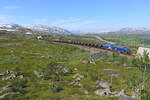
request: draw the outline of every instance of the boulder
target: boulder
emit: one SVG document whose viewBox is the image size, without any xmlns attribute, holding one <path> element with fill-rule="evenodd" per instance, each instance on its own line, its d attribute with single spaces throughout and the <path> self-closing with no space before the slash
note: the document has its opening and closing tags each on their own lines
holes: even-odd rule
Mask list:
<svg viewBox="0 0 150 100">
<path fill-rule="evenodd" d="M 94 92 L 96 95 L 105 96 L 109 96 L 110 94 L 110 89 L 99 89 Z"/>
<path fill-rule="evenodd" d="M 2 78 L 2 80 L 7 80 L 15 78 L 17 76 L 15 74 L 11 74 L 10 76 Z"/>
<path fill-rule="evenodd" d="M 65 68 L 64 66 L 63 71 L 65 73 L 69 72 L 69 70 L 66 66 Z"/>
<path fill-rule="evenodd" d="M 110 88 L 111 84 L 107 82 L 102 82 L 98 80 L 97 79 L 96 84 L 104 88 Z"/>
<path fill-rule="evenodd" d="M 136 98 L 132 98 L 127 96 L 120 96 L 118 100 L 138 100 Z"/>
<path fill-rule="evenodd" d="M 89 93 L 86 89 L 84 92 L 85 95 L 88 95 Z"/>
<path fill-rule="evenodd" d="M 40 74 L 40 72 L 36 71 L 34 71 L 34 74 L 39 78 L 43 77 L 45 75 Z"/>
<path fill-rule="evenodd" d="M 0 76 L 3 76 L 11 73 L 13 72 L 8 70 L 5 72 L 0 73 Z"/>
<path fill-rule="evenodd" d="M 73 69 L 76 71 L 79 69 L 75 68 Z"/>
<path fill-rule="evenodd" d="M 24 77 L 25 76 L 22 75 L 18 76 L 20 79 L 23 79 Z"/>
<path fill-rule="evenodd" d="M 73 77 L 75 81 L 79 81 L 84 78 L 84 76 L 79 74 L 78 72 L 75 76 L 74 74 L 74 77 Z"/>
<path fill-rule="evenodd" d="M 81 61 L 85 64 L 86 64 L 90 61 L 86 60 Z"/>
</svg>

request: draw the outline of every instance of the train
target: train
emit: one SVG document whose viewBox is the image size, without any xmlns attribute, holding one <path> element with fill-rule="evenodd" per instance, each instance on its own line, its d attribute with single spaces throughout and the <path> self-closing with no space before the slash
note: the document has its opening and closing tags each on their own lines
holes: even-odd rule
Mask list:
<svg viewBox="0 0 150 100">
<path fill-rule="evenodd" d="M 106 50 L 118 52 L 123 54 L 130 55 L 130 49 L 126 47 L 122 46 L 116 46 L 105 44 L 95 44 L 84 42 L 77 41 L 67 40 L 59 40 L 56 39 L 52 41 L 55 42 L 63 43 L 72 44 L 85 46 L 97 48 Z"/>
<path fill-rule="evenodd" d="M 131 55 L 130 54 L 130 49 L 126 47 L 120 46 L 114 46 L 105 44 L 101 46 L 101 48 L 111 50 L 122 53 L 127 54 Z"/>
</svg>

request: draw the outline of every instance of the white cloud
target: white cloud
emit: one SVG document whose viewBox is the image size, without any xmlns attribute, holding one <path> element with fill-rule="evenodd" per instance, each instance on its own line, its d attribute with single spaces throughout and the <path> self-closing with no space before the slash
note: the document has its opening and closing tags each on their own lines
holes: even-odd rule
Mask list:
<svg viewBox="0 0 150 100">
<path fill-rule="evenodd" d="M 2 9 L 9 10 L 14 10 L 20 8 L 19 6 L 5 6 L 3 7 L 2 8 Z"/>
</svg>

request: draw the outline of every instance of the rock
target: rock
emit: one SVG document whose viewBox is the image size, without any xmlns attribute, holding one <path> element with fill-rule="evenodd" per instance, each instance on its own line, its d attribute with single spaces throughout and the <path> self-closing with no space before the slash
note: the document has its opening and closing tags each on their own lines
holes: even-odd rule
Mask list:
<svg viewBox="0 0 150 100">
<path fill-rule="evenodd" d="M 136 92 L 134 91 L 132 91 L 132 98 L 137 98 L 138 96 Z"/>
<path fill-rule="evenodd" d="M 74 85 L 72 86 L 78 86 L 82 88 L 84 87 L 84 85 L 78 82 L 80 81 L 80 80 L 84 78 L 84 76 L 79 74 L 78 72 L 75 76 L 74 74 L 74 78 L 73 76 L 74 79 L 72 83 L 70 83 Z"/>
<path fill-rule="evenodd" d="M 65 68 L 64 66 L 63 71 L 65 73 L 69 72 L 69 70 L 66 66 Z"/>
<path fill-rule="evenodd" d="M 120 77 L 120 75 L 116 74 L 112 74 L 114 75 L 110 75 L 110 77 Z"/>
<path fill-rule="evenodd" d="M 101 58 L 106 54 L 103 52 L 98 52 L 100 53 L 95 53 L 92 55 L 91 55 L 90 59 L 92 59 L 96 60 Z"/>
<path fill-rule="evenodd" d="M 84 79 L 84 76 L 79 74 L 78 72 L 76 75 L 74 75 L 73 79 L 74 77 L 75 81 L 80 81 L 83 77 Z"/>
<path fill-rule="evenodd" d="M 125 67 L 129 66 L 127 64 L 123 64 L 124 68 Z"/>
<path fill-rule="evenodd" d="M 118 96 L 118 92 L 114 91 L 116 92 L 110 92 L 110 95 L 113 96 Z"/>
<path fill-rule="evenodd" d="M 94 60 L 90 60 L 90 64 L 92 64 L 96 65 L 95 61 Z"/>
<path fill-rule="evenodd" d="M 104 72 L 107 73 L 119 73 L 120 71 L 116 69 L 104 69 Z"/>
<path fill-rule="evenodd" d="M 122 89 L 118 94 L 118 96 L 126 96 L 124 92 L 124 89 Z"/>
<path fill-rule="evenodd" d="M 10 92 L 6 93 L 2 95 L 0 95 L 0 99 L 4 98 L 6 96 L 12 94 L 10 95 L 15 94 L 22 94 L 19 92 Z"/>
<path fill-rule="evenodd" d="M 79 82 L 77 86 L 82 87 L 80 88 L 84 88 L 84 85 L 80 83 Z"/>
<path fill-rule="evenodd" d="M 110 92 L 110 90 L 108 89 L 99 89 L 94 92 L 96 95 L 104 96 L 108 96 Z"/>
<path fill-rule="evenodd" d="M 39 78 L 43 77 L 45 75 L 40 74 L 40 72 L 36 71 L 34 71 L 34 74 Z"/>
<path fill-rule="evenodd" d="M 79 69 L 75 68 L 73 69 L 76 71 Z"/>
<path fill-rule="evenodd" d="M 110 84 L 106 82 L 102 82 L 98 80 L 97 79 L 96 84 L 104 88 L 110 88 L 111 84 Z"/>
<path fill-rule="evenodd" d="M 44 38 L 42 36 L 38 36 L 37 38 L 38 40 L 42 40 Z"/>
<path fill-rule="evenodd" d="M 136 98 L 132 98 L 127 96 L 120 96 L 118 100 L 138 100 Z"/>
<path fill-rule="evenodd" d="M 41 56 L 41 58 L 50 58 L 50 56 L 43 56 L 45 55 Z"/>
<path fill-rule="evenodd" d="M 3 80 L 7 80 L 15 78 L 17 76 L 14 74 L 12 74 L 9 76 L 1 79 Z"/>
<path fill-rule="evenodd" d="M 76 86 L 83 88 L 84 88 L 84 84 L 82 84 L 76 81 L 75 81 L 71 83 L 71 85 Z"/>
<path fill-rule="evenodd" d="M 84 94 L 88 95 L 90 93 L 86 90 L 85 89 Z"/>
<path fill-rule="evenodd" d="M 9 83 L 9 84 L 2 88 L 2 90 L 0 92 L 0 99 L 1 99 L 10 94 L 21 94 L 18 92 L 11 92 L 12 90 L 8 87 L 12 85 Z"/>
<path fill-rule="evenodd" d="M 0 76 L 3 76 L 11 73 L 13 72 L 8 70 L 5 72 L 0 73 Z"/>
<path fill-rule="evenodd" d="M 86 64 L 90 61 L 86 60 L 81 61 L 85 64 Z"/>
<path fill-rule="evenodd" d="M 18 76 L 20 79 L 23 79 L 24 77 L 25 76 L 22 75 Z"/>
</svg>

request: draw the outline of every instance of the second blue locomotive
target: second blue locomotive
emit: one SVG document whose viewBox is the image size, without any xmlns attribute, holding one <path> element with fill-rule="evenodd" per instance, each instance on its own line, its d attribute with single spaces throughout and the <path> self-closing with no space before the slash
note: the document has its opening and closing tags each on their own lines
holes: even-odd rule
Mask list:
<svg viewBox="0 0 150 100">
<path fill-rule="evenodd" d="M 119 46 L 115 46 L 104 44 L 106 45 L 101 45 L 101 48 L 111 50 L 116 51 L 121 53 L 130 54 L 130 49 L 125 47 Z"/>
</svg>

